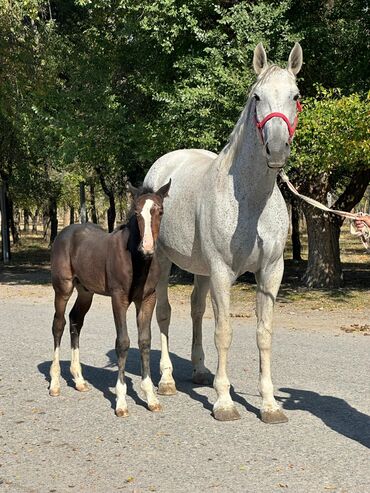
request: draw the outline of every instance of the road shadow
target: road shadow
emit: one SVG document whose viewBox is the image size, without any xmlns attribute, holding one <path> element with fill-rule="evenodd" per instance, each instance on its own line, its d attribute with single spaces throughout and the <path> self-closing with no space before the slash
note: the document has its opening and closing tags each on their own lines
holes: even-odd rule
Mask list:
<svg viewBox="0 0 370 493">
<path fill-rule="evenodd" d="M 88 365 L 81 363 L 83 376 L 90 385 L 100 391 L 103 395 L 110 403 L 112 409 L 115 409 L 116 401 L 116 394 L 110 390 L 110 389 L 115 387 L 117 379 L 117 372 L 110 369 L 111 365 L 101 368 Z M 138 395 L 133 386 L 132 379 L 126 375 L 127 394 L 133 399 L 136 404 L 145 407 L 147 407 L 145 402 Z M 61 374 L 61 378 L 64 379 L 69 387 L 75 388 L 75 386 L 69 369 L 70 365 L 70 361 L 60 361 Z M 38 365 L 39 372 L 44 375 L 46 381 L 50 384 L 50 371 L 51 361 L 46 361 Z"/>
<path fill-rule="evenodd" d="M 365 447 L 370 448 L 370 417 L 351 406 L 343 399 L 331 396 L 322 395 L 315 392 L 300 389 L 284 388 L 280 388 L 279 391 L 289 394 L 289 397 L 278 397 L 277 399 L 281 402 L 284 409 L 289 410 L 301 410 L 309 412 L 322 420 L 325 425 L 338 433 L 359 443 Z"/>
<path fill-rule="evenodd" d="M 101 368 L 95 367 L 81 363 L 83 376 L 89 384 L 101 392 L 106 399 L 110 402 L 112 409 L 115 409 L 115 402 L 116 394 L 109 389 L 115 387 L 117 378 L 117 372 L 111 369 L 117 367 L 117 362 L 116 353 L 113 348 L 106 353 L 109 361 L 105 367 Z M 192 399 L 202 404 L 203 408 L 211 413 L 213 405 L 208 398 L 196 391 L 202 386 L 193 383 L 191 379 L 192 371 L 192 366 L 191 361 L 183 358 L 174 353 L 170 353 L 171 360 L 174 368 L 173 374 L 178 392 L 186 394 Z M 129 375 L 134 375 L 141 376 L 140 353 L 137 348 L 130 348 L 127 359 L 125 369 L 126 373 L 127 395 L 133 399 L 136 404 L 147 407 L 145 402 L 138 395 L 133 386 L 132 379 Z M 151 364 L 151 374 L 154 385 L 157 386 L 160 379 L 159 365 L 160 359 L 160 350 L 152 350 L 150 362 Z M 233 400 L 243 406 L 247 410 L 259 418 L 259 410 L 251 404 L 231 387 L 230 392 Z M 74 383 L 69 369 L 70 361 L 60 361 L 61 376 L 67 383 L 67 385 L 74 388 Z M 50 376 L 49 376 L 51 361 L 39 363 L 38 368 L 39 372 L 44 375 L 46 381 L 50 383 Z"/>
</svg>

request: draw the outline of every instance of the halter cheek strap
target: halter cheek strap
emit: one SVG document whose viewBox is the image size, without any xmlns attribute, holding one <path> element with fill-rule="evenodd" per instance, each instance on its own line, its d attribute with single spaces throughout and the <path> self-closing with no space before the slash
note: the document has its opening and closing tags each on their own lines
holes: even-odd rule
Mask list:
<svg viewBox="0 0 370 493">
<path fill-rule="evenodd" d="M 256 118 L 256 127 L 259 129 L 262 142 L 264 144 L 263 132 L 263 128 L 266 123 L 271 119 L 276 117 L 278 118 L 282 118 L 287 125 L 289 134 L 289 143 L 291 142 L 297 126 L 298 122 L 298 115 L 302 110 L 302 105 L 298 100 L 296 104 L 297 112 L 293 124 L 291 124 L 287 116 L 282 113 L 278 112 L 273 112 L 264 117 L 262 121 L 258 122 L 257 117 Z"/>
</svg>

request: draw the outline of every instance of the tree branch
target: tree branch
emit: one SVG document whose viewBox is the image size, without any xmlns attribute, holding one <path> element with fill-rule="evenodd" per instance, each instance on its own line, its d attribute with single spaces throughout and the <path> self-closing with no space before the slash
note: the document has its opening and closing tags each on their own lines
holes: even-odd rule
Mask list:
<svg viewBox="0 0 370 493">
<path fill-rule="evenodd" d="M 333 206 L 334 210 L 335 209 L 347 211 L 351 211 L 356 204 L 362 199 L 369 184 L 370 180 L 370 169 L 365 169 L 365 166 L 363 164 L 362 169 L 358 169 L 353 175 L 349 183 L 344 191 L 339 197 Z"/>
</svg>

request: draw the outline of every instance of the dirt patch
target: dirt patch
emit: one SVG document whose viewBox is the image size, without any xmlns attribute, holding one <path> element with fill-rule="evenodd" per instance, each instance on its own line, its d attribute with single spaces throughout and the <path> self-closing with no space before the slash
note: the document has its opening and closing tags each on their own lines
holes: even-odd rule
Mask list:
<svg viewBox="0 0 370 493">
<path fill-rule="evenodd" d="M 354 333 L 354 332 L 358 333 L 362 333 L 366 336 L 370 336 L 370 325 L 368 324 L 362 324 L 364 325 L 358 324 L 352 324 L 349 326 L 342 326 L 341 329 L 342 330 L 347 333 Z"/>
</svg>

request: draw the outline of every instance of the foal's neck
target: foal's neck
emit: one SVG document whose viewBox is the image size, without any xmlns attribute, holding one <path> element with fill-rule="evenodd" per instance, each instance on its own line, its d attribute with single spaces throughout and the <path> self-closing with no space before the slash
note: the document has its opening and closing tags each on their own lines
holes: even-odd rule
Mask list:
<svg viewBox="0 0 370 493">
<path fill-rule="evenodd" d="M 140 250 L 139 252 L 139 247 L 141 240 L 140 232 L 136 215 L 132 215 L 128 222 L 127 226 L 129 230 L 129 236 L 128 240 L 127 247 L 131 254 L 132 258 L 136 259 L 136 260 L 140 259 L 140 264 L 145 265 L 150 264 L 151 260 L 151 256 L 144 256 Z"/>
</svg>

